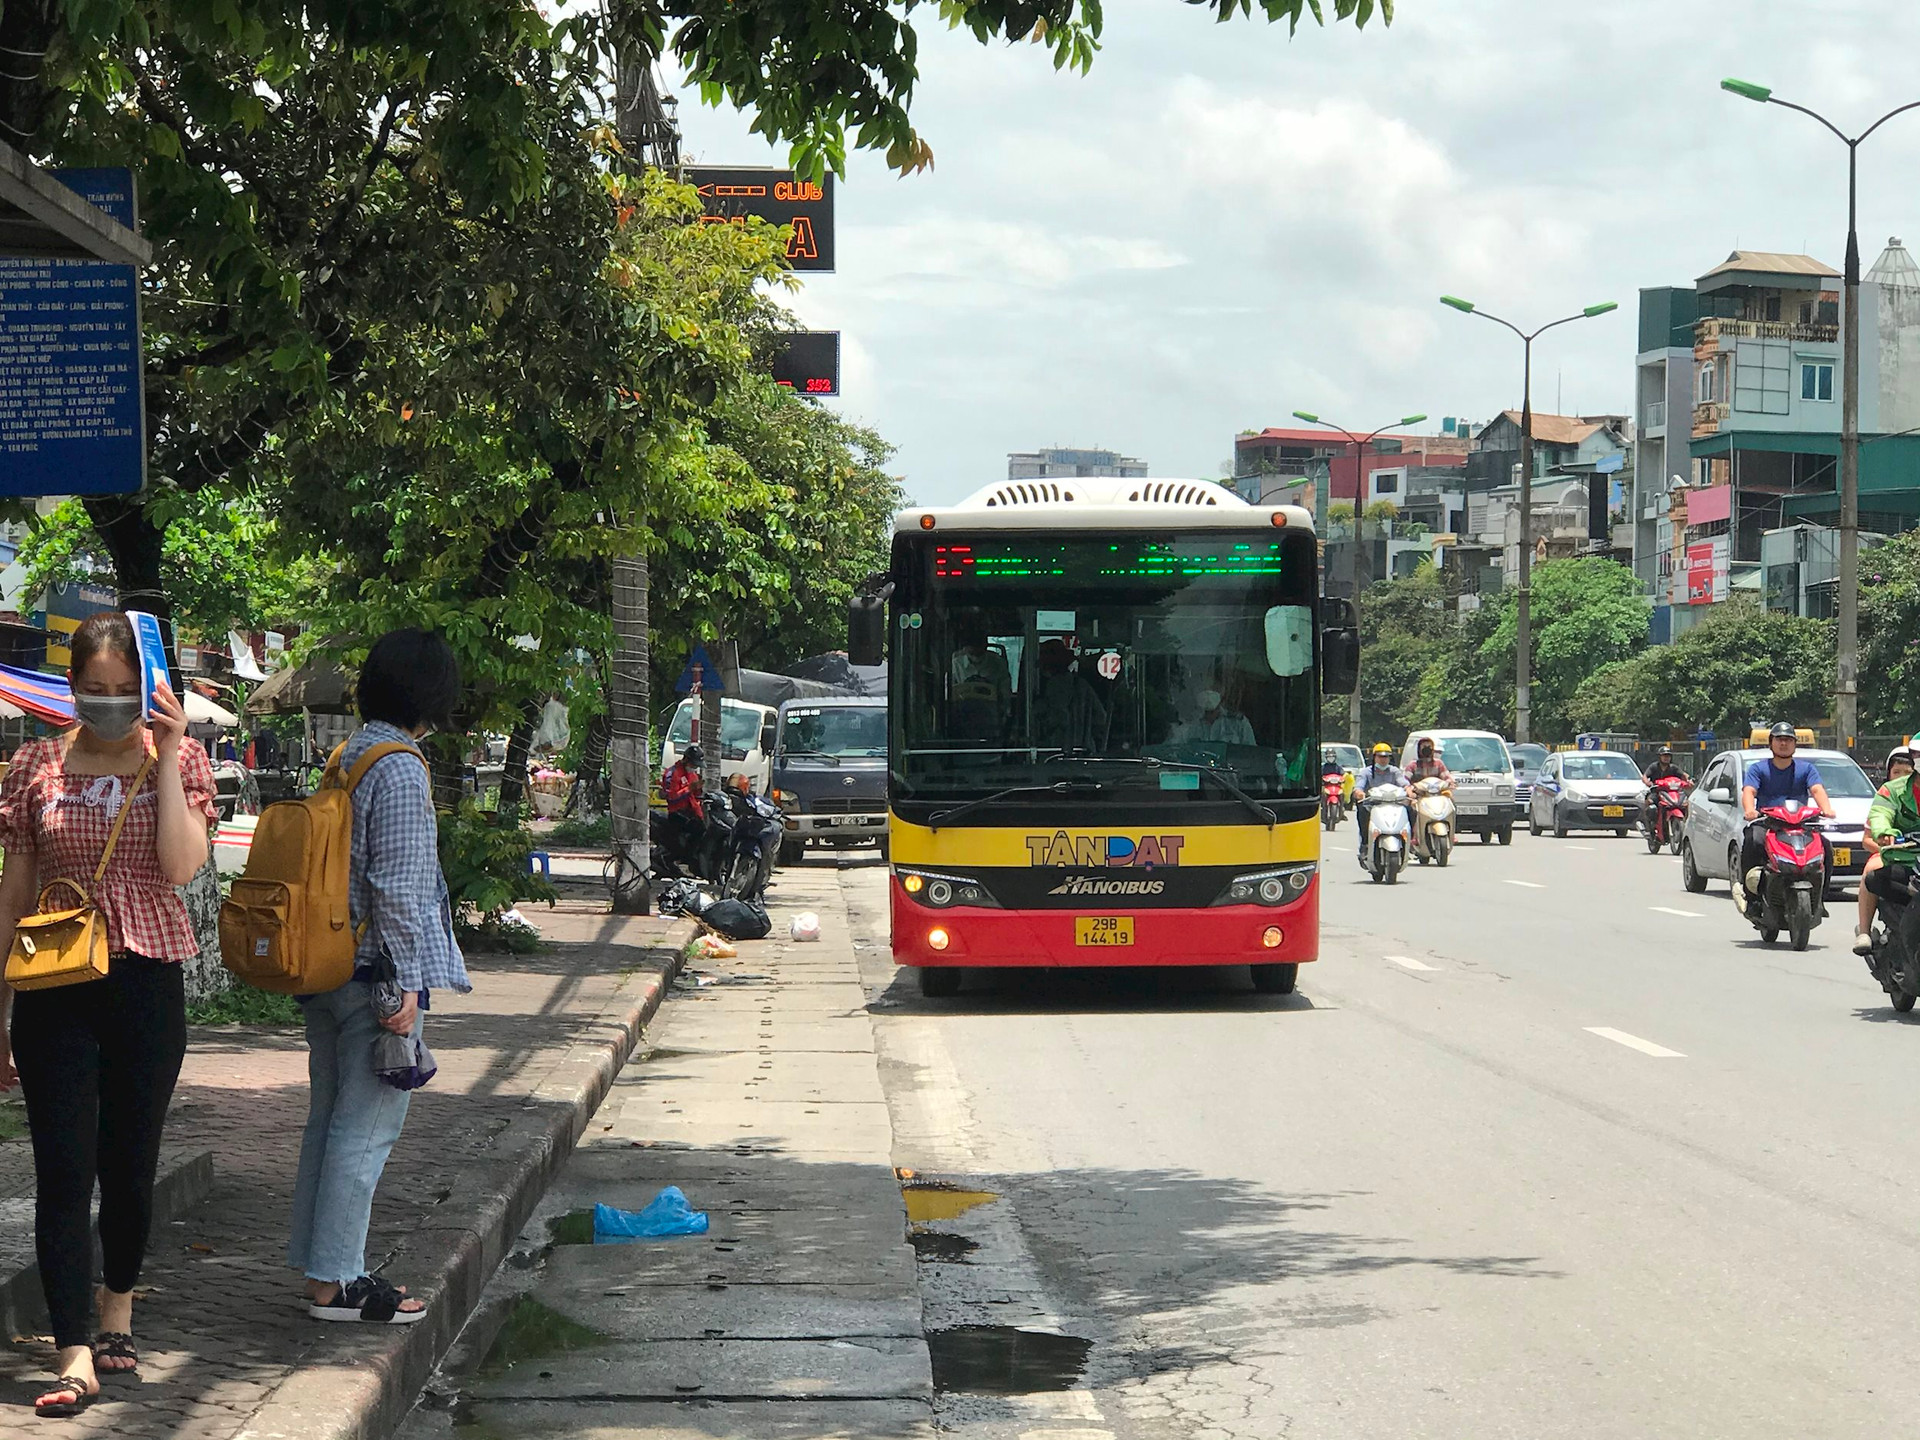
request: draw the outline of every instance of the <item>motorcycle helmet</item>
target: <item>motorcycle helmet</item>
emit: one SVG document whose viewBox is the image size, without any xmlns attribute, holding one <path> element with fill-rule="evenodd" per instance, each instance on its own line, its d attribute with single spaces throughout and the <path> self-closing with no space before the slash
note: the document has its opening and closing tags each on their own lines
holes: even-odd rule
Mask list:
<svg viewBox="0 0 1920 1440">
<path fill-rule="evenodd" d="M 1392 753 L 1392 747 L 1384 742 L 1374 744 L 1371 752 L 1374 757 L 1391 759 Z"/>
<path fill-rule="evenodd" d="M 702 768 L 704 764 L 704 756 L 703 752 L 698 744 L 690 744 L 682 753 L 682 757 L 687 765 L 696 769 Z"/>
<path fill-rule="evenodd" d="M 1781 721 L 1773 724 L 1770 728 L 1768 734 L 1769 745 L 1774 740 L 1782 738 L 1797 741 L 1798 737 L 1794 726 L 1788 722 Z"/>
<path fill-rule="evenodd" d="M 1904 761 L 1920 769 L 1920 754 L 1916 754 L 1916 748 L 1910 744 L 1903 743 L 1894 746 L 1887 754 L 1884 767 L 1884 772 L 1888 779 L 1892 778 L 1893 765 L 1898 761 Z"/>
<path fill-rule="evenodd" d="M 1658 754 L 1660 758 L 1667 759 L 1671 759 L 1673 754 L 1671 746 L 1667 745 L 1662 745 L 1659 749 Z"/>
</svg>

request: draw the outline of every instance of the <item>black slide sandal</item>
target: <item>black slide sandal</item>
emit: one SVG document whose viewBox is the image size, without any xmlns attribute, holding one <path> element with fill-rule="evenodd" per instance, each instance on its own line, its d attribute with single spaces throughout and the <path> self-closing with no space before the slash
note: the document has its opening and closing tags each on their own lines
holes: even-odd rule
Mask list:
<svg viewBox="0 0 1920 1440">
<path fill-rule="evenodd" d="M 131 1334 L 124 1332 L 103 1332 L 95 1337 L 91 1347 L 97 1375 L 102 1377 L 110 1375 L 130 1375 L 138 1372 L 139 1352 Z M 121 1366 L 102 1365 L 102 1360 L 118 1360 L 132 1362 Z"/>
<path fill-rule="evenodd" d="M 35 1415 L 45 1418 L 72 1418 L 83 1412 L 97 1395 L 97 1390 L 89 1390 L 84 1379 L 77 1376 L 62 1376 L 35 1400 Z M 50 1397 L 64 1394 L 67 1398 L 44 1403 Z"/>
<path fill-rule="evenodd" d="M 426 1307 L 413 1311 L 404 1311 L 399 1308 L 406 1296 L 385 1280 L 375 1276 L 363 1276 L 344 1287 L 331 1301 L 323 1303 L 315 1301 L 309 1303 L 308 1312 L 311 1318 L 327 1321 L 350 1323 L 411 1324 L 426 1319 Z"/>
</svg>

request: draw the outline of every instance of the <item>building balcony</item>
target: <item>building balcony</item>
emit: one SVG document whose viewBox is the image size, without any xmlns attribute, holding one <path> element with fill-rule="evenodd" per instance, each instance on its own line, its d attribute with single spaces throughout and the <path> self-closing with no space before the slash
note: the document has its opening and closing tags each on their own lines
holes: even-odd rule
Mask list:
<svg viewBox="0 0 1920 1440">
<path fill-rule="evenodd" d="M 1665 433 L 1667 407 L 1665 401 L 1653 401 L 1646 404 L 1643 410 L 1641 429 L 1650 439 Z"/>
<path fill-rule="evenodd" d="M 1836 324 L 1741 320 L 1708 316 L 1695 323 L 1694 336 L 1696 357 L 1717 352 L 1721 339 L 1770 339 L 1809 343 L 1838 344 L 1840 327 Z"/>
<path fill-rule="evenodd" d="M 1693 409 L 1692 438 L 1697 439 L 1717 434 L 1728 416 L 1729 408 L 1727 402 L 1715 402 L 1698 403 Z"/>
</svg>

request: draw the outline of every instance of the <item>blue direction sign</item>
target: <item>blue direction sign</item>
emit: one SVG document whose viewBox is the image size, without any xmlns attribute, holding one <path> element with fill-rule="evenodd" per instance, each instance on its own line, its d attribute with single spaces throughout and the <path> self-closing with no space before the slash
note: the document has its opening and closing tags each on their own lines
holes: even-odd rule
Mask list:
<svg viewBox="0 0 1920 1440">
<path fill-rule="evenodd" d="M 145 481 L 144 411 L 138 290 L 134 267 L 97 261 L 0 256 L 0 494 L 15 496 L 128 493 L 140 491 Z M 63 184 L 131 229 L 136 223 L 132 174 L 124 168 L 51 171 Z"/>
<path fill-rule="evenodd" d="M 702 691 L 724 692 L 725 688 L 720 670 L 712 661 L 702 645 L 696 645 L 687 664 L 675 685 L 676 692 L 685 694 L 692 690 L 697 676 Z"/>
</svg>

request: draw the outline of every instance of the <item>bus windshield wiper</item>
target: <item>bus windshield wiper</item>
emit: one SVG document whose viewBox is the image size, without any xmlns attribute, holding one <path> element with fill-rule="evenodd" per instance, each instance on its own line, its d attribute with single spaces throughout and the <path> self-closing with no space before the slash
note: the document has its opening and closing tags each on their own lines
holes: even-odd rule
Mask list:
<svg viewBox="0 0 1920 1440">
<path fill-rule="evenodd" d="M 1003 800 L 1019 796 L 1049 794 L 1063 796 L 1074 793 L 1094 794 L 1104 788 L 1098 781 L 1061 780 L 1048 784 L 1029 784 L 1010 787 L 966 802 L 960 805 L 934 813 L 929 818 L 929 828 L 934 831 L 968 813 Z"/>
<path fill-rule="evenodd" d="M 1217 769 L 1188 762 L 1168 761 L 1155 757 L 1101 756 L 1063 752 L 1047 758 L 1086 763 L 1117 764 L 1195 773 L 1210 778 L 1270 830 L 1277 824 L 1274 813 Z"/>
</svg>

